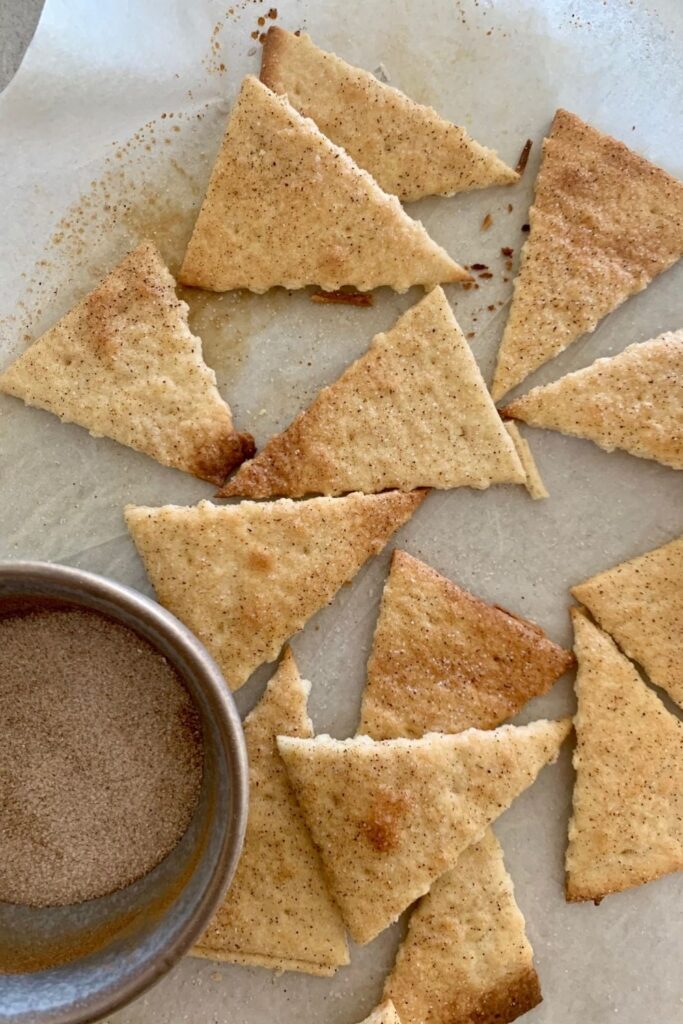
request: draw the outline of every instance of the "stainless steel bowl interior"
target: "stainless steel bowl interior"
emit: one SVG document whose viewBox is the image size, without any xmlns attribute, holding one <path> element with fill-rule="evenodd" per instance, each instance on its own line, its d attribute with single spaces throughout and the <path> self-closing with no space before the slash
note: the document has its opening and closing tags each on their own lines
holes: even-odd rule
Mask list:
<svg viewBox="0 0 683 1024">
<path fill-rule="evenodd" d="M 232 877 L 242 845 L 247 809 L 247 762 L 242 727 L 233 699 L 215 663 L 192 633 L 156 603 L 129 588 L 99 576 L 47 563 L 0 562 L 0 615 L 35 601 L 94 609 L 132 628 L 168 658 L 188 687 L 201 714 L 205 749 L 204 779 L 200 801 L 189 830 L 174 851 L 148 875 L 120 892 L 76 906 L 36 909 L 0 903 L 0 1024 L 77 1024 L 101 1018 L 127 1002 L 158 980 L 190 947 L 203 931 Z"/>
</svg>

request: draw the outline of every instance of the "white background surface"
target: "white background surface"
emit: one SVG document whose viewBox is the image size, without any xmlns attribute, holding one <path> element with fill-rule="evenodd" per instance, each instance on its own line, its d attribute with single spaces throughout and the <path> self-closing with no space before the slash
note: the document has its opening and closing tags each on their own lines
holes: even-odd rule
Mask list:
<svg viewBox="0 0 683 1024">
<path fill-rule="evenodd" d="M 0 99 L 0 357 L 3 365 L 55 319 L 146 233 L 156 239 L 173 268 L 177 267 L 230 106 L 244 73 L 259 70 L 260 46 L 250 37 L 269 5 L 238 0 L 230 15 L 224 2 L 50 0 L 20 72 Z M 437 0 L 291 2 L 277 3 L 279 25 L 307 28 L 319 44 L 373 71 L 382 62 L 392 83 L 462 124 L 514 165 L 525 138 L 535 140 L 529 167 L 520 186 L 416 204 L 409 208 L 460 263 L 484 262 L 496 273 L 479 291 L 446 290 L 485 374 L 490 375 L 512 283 L 503 281 L 502 245 L 519 250 L 543 135 L 557 106 L 564 105 L 680 176 L 683 171 L 680 113 L 683 108 L 683 9 L 677 1 Z M 526 431 L 551 497 L 534 504 L 520 487 L 432 494 L 395 541 L 478 594 L 537 620 L 559 641 L 570 644 L 567 586 L 600 569 L 666 541 L 683 529 L 680 475 L 664 467 L 550 433 Z M 566 906 L 561 887 L 572 774 L 567 750 L 497 826 L 535 951 L 546 1002 L 523 1019 L 531 1024 L 640 1024 L 683 1020 L 680 950 L 683 937 L 683 879 L 679 875 L 606 900 L 601 906 Z M 99 571 L 149 591 L 120 516 L 124 503 L 184 503 L 211 496 L 211 488 L 117 445 L 0 395 L 1 557 L 48 558 Z M 303 294 L 277 291 L 265 296 L 231 295 L 193 302 L 193 321 L 240 429 L 252 430 L 260 445 L 367 347 L 371 337 L 419 297 L 380 291 L 371 310 L 316 306 Z M 205 1024 L 353 1024 L 368 1014 L 378 997 L 401 930 L 398 926 L 352 954 L 352 964 L 331 981 L 186 960 L 152 992 L 111 1019 L 119 1024 Z M 313 684 L 310 706 L 316 728 L 342 737 L 354 731 L 369 646 L 389 552 L 366 567 L 293 643 L 300 667 Z M 597 331 L 533 376 L 535 385 L 683 323 L 683 265 L 677 266 L 603 322 Z M 566 679 L 521 718 L 572 711 L 571 680 Z M 237 696 L 243 712 L 254 704 L 271 670 L 264 667 Z M 486 212 L 495 222 L 487 233 L 479 229 Z"/>
</svg>

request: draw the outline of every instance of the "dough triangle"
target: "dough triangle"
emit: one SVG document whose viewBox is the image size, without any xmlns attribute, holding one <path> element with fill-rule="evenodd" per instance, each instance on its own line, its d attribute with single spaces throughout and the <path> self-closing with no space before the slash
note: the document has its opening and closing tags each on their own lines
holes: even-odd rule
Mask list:
<svg viewBox="0 0 683 1024">
<path fill-rule="evenodd" d="M 319 858 L 288 783 L 286 773 L 276 747 L 277 733 L 308 738 L 314 734 L 305 708 L 310 686 L 301 680 L 291 651 L 286 647 L 280 665 L 268 684 L 265 694 L 244 722 L 249 765 L 249 814 L 244 846 L 234 879 L 222 905 L 193 952 L 209 959 L 324 975 L 333 974 L 336 968 L 349 962 L 344 926 L 337 908 L 327 890 Z"/>
<path fill-rule="evenodd" d="M 575 662 L 570 652 L 553 643 L 537 625 L 479 599 L 406 552 L 395 549 L 384 591 L 368 667 L 367 685 L 363 695 L 359 732 L 380 740 L 401 737 L 419 737 L 430 731 L 453 733 L 472 727 L 488 729 L 515 715 L 528 700 L 547 691 Z"/>
<path fill-rule="evenodd" d="M 683 708 L 683 536 L 665 545 L 607 570 L 572 588 L 571 592 L 578 601 L 587 607 L 600 626 L 613 637 L 628 656 L 641 664 L 652 682 L 664 689 Z"/>
<path fill-rule="evenodd" d="M 488 186 L 514 183 L 520 176 L 499 159 L 495 152 L 472 140 L 464 129 L 443 119 L 430 107 L 416 103 L 400 91 L 380 81 L 371 73 L 351 65 L 334 54 L 319 49 L 305 33 L 296 35 L 273 25 L 267 34 L 263 50 L 261 81 L 278 94 L 286 94 L 291 104 L 303 115 L 312 119 L 324 133 L 376 179 L 381 188 L 405 201 L 432 195 L 445 195 Z"/>
<path fill-rule="evenodd" d="M 567 720 L 559 722 L 540 721 L 524 727 L 505 726 L 490 732 L 470 730 L 455 736 L 431 734 L 422 739 L 376 742 L 364 736 L 340 742 L 323 735 L 310 740 L 278 736 L 278 746 L 314 841 L 320 850 L 328 882 L 350 932 L 357 942 L 368 943 L 451 867 L 465 848 L 482 837 L 488 826 L 533 781 L 541 768 L 555 757 L 572 724 Z"/>
<path fill-rule="evenodd" d="M 182 282 L 218 292 L 241 288 L 260 293 L 277 286 L 293 289 L 315 284 L 330 292 L 350 284 L 363 291 L 386 285 L 403 292 L 413 285 L 469 280 L 469 276 L 428 235 L 422 225 L 408 217 L 395 197 L 386 195 L 368 173 L 360 169 L 346 152 L 329 141 L 310 120 L 305 119 L 282 97 L 278 96 L 251 75 L 243 81 L 179 275 Z"/>
<path fill-rule="evenodd" d="M 683 253 L 683 183 L 569 112 L 558 109 L 543 149 L 543 157 L 529 218 L 531 230 L 524 247 L 507 325 L 502 339 L 491 393 L 497 401 L 544 363 L 553 358 L 583 334 L 594 330 L 600 320 L 630 296 L 644 289 L 654 277 L 674 264 Z"/>
<path fill-rule="evenodd" d="M 235 431 L 230 410 L 217 391 L 215 374 L 203 361 L 200 340 L 189 332 L 186 304 L 177 298 L 173 279 L 152 242 L 142 242 L 92 291 L 0 375 L 0 390 L 85 428 L 95 436 L 106 436 L 149 455 L 161 463 L 185 471 L 216 484 L 222 483 L 229 471 L 255 451 L 252 437 Z"/>
<path fill-rule="evenodd" d="M 590 366 L 567 375 L 548 385 L 535 388 L 506 407 L 503 413 L 528 424 L 591 440 L 605 450 L 623 449 L 633 455 L 654 460 L 677 469 L 683 469 L 683 329 L 642 343 L 631 345 L 615 357 L 599 359 Z"/>
<path fill-rule="evenodd" d="M 572 610 L 576 641 L 575 648 L 579 665 L 576 685 L 578 708 L 575 720 L 577 744 L 573 760 L 576 774 L 566 862 L 566 890 L 568 899 L 600 901 L 603 897 L 683 869 L 683 724 L 667 710 L 656 694 L 645 685 L 630 662 L 618 650 L 610 638 L 590 623 L 577 608 Z"/>
<path fill-rule="evenodd" d="M 478 843 L 468 847 L 458 859 L 456 867 L 439 878 L 420 901 L 410 917 L 407 934 L 400 947 L 395 964 L 385 983 L 384 997 L 392 999 L 401 1020 L 406 1024 L 503 1024 L 527 1012 L 541 1001 L 540 985 L 533 963 L 533 952 L 525 934 L 524 919 L 515 901 L 513 885 L 504 863 L 502 849 L 490 828 Z"/>
<path fill-rule="evenodd" d="M 485 386 L 478 367 L 441 288 L 435 289 L 401 316 L 390 332 L 376 335 L 367 353 L 351 365 L 334 384 L 322 390 L 313 403 L 282 433 L 271 439 L 263 450 L 226 484 L 220 495 L 261 498 L 284 494 L 295 498 L 310 493 L 338 494 L 355 490 L 371 493 L 393 488 L 408 490 L 424 486 L 447 488 L 463 486 L 485 488 L 494 483 L 522 483 L 527 479 L 517 453 Z"/>
<path fill-rule="evenodd" d="M 160 602 L 196 633 L 215 657 L 231 689 L 238 689 L 261 663 L 275 659 L 285 641 L 302 628 L 314 613 L 329 603 L 342 585 L 352 579 L 368 557 L 379 552 L 394 531 L 406 522 L 425 497 L 426 491 L 407 493 L 388 492 L 379 496 L 355 494 L 342 498 L 320 498 L 296 503 L 286 499 L 264 505 L 250 502 L 220 507 L 205 501 L 194 507 L 165 506 L 160 508 L 127 506 L 125 519 Z"/>
</svg>

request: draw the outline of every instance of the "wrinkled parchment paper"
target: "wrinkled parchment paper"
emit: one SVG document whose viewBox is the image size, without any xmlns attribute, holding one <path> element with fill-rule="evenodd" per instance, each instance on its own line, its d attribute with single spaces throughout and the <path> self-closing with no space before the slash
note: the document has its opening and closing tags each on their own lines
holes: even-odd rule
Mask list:
<svg viewBox="0 0 683 1024">
<path fill-rule="evenodd" d="M 372 0 L 277 0 L 277 9 L 245 0 L 143 0 L 123 5 L 114 0 L 50 0 L 19 74 L 0 100 L 0 357 L 3 365 L 60 315 L 139 239 L 150 234 L 176 269 L 240 78 L 260 65 L 260 34 L 275 20 L 289 29 L 307 28 L 318 43 L 373 71 L 462 124 L 514 165 L 525 138 L 535 141 L 527 172 L 518 187 L 414 204 L 409 209 L 461 263 L 484 262 L 494 274 L 475 291 L 447 291 L 485 373 L 490 375 L 512 285 L 500 248 L 512 246 L 516 265 L 543 134 L 557 105 L 564 105 L 680 176 L 683 172 L 682 105 L 683 8 L 677 0 Z M 521 487 L 433 494 L 395 541 L 483 597 L 537 620 L 558 640 L 570 644 L 567 586 L 589 574 L 670 539 L 683 529 L 680 475 L 664 467 L 547 432 L 526 430 L 551 498 L 534 504 Z M 532 1024 L 636 1024 L 683 1019 L 680 951 L 683 938 L 683 877 L 672 877 L 605 901 L 601 907 L 565 905 L 562 892 L 563 861 L 572 777 L 567 750 L 497 825 L 535 952 L 546 1001 L 526 1018 Z M 124 503 L 188 503 L 211 495 L 211 488 L 129 450 L 0 395 L 1 557 L 47 558 L 98 571 L 150 592 L 120 517 Z M 264 443 L 419 296 L 380 291 L 371 309 L 315 305 L 307 294 L 277 291 L 265 296 L 192 297 L 192 321 L 240 427 Z M 352 950 L 352 964 L 330 981 L 186 959 L 153 991 L 111 1019 L 119 1024 L 302 1024 L 352 1024 L 366 1016 L 379 996 L 402 929 L 396 925 L 366 948 Z M 355 727 L 366 661 L 389 552 L 364 569 L 293 643 L 302 672 L 313 681 L 310 709 L 317 730 L 345 736 Z M 667 273 L 532 379 L 538 384 L 683 323 L 683 264 Z M 524 712 L 523 719 L 572 711 L 570 679 Z M 257 700 L 271 669 L 263 667 L 237 697 L 244 712 Z"/>
</svg>

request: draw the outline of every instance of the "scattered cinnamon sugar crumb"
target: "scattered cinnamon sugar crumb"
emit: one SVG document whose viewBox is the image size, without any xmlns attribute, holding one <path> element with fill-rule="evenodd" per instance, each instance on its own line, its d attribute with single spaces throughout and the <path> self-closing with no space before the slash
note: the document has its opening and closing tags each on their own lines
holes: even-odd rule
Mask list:
<svg viewBox="0 0 683 1024">
<path fill-rule="evenodd" d="M 493 223 L 493 218 L 491 214 L 487 213 L 483 219 L 481 225 L 481 230 L 488 230 Z"/>
<path fill-rule="evenodd" d="M 528 223 L 524 223 L 521 228 L 522 232 L 528 233 L 530 230 L 530 224 Z"/>
<path fill-rule="evenodd" d="M 522 149 L 517 163 L 514 170 L 521 176 L 524 172 L 527 165 L 531 149 L 533 144 L 531 139 L 527 139 Z"/>
<path fill-rule="evenodd" d="M 324 304 L 343 304 L 352 305 L 360 307 L 369 307 L 373 305 L 374 299 L 372 293 L 365 293 L 340 290 L 327 292 L 320 290 L 311 294 L 310 299 L 314 302 Z"/>
<path fill-rule="evenodd" d="M 500 251 L 502 255 L 509 258 L 513 256 L 514 250 L 512 247 L 505 246 L 507 247 L 502 247 Z"/>
</svg>

